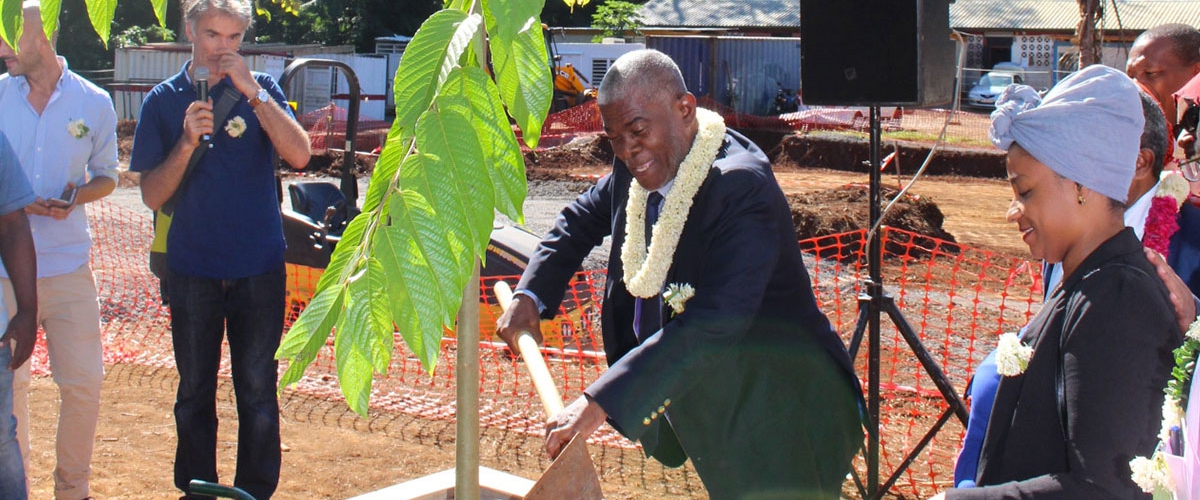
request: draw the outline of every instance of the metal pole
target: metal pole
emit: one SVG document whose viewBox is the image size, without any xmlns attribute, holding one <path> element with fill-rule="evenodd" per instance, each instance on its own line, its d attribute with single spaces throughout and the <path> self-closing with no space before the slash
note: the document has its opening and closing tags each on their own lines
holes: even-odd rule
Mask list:
<svg viewBox="0 0 1200 500">
<path fill-rule="evenodd" d="M 473 273 L 465 288 L 457 322 L 456 389 L 457 396 L 456 419 L 456 474 L 455 499 L 476 500 L 480 499 L 479 464 L 479 322 L 480 261 L 476 258 Z"/>
<path fill-rule="evenodd" d="M 882 288 L 881 265 L 881 242 L 882 228 L 878 228 L 869 240 L 868 253 L 869 280 L 867 287 L 870 298 L 868 309 L 869 364 L 868 371 L 869 382 L 868 407 L 870 422 L 867 456 L 867 490 L 871 498 L 882 498 L 882 492 L 878 491 L 879 469 L 880 396 L 879 389 L 880 355 L 880 321 Z M 881 139 L 881 113 L 879 105 L 870 106 L 870 134 L 869 227 L 874 229 L 881 217 L 881 163 L 880 159 Z"/>
</svg>

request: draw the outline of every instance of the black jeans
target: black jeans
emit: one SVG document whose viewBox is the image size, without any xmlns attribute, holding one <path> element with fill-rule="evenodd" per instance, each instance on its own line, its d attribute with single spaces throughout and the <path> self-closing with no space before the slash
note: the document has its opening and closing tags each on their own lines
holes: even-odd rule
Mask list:
<svg viewBox="0 0 1200 500">
<path fill-rule="evenodd" d="M 278 271 L 252 277 L 230 280 L 207 279 L 171 272 L 169 292 L 173 347 L 180 379 L 174 411 L 178 437 L 174 474 L 175 485 L 186 493 L 191 478 L 217 482 L 216 451 L 218 422 L 215 399 L 223 335 L 227 332 L 238 417 L 237 467 L 234 484 L 260 500 L 270 499 L 278 484 L 281 462 L 279 416 L 277 393 L 277 363 L 273 357 L 281 340 L 284 316 L 286 274 L 282 265 Z"/>
</svg>

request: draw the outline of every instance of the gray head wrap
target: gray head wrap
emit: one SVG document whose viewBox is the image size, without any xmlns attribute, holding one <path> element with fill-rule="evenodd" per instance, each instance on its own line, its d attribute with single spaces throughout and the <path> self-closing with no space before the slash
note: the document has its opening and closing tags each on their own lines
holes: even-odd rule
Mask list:
<svg viewBox="0 0 1200 500">
<path fill-rule="evenodd" d="M 1061 80 L 1042 100 L 1029 85 L 1009 85 L 997 100 L 996 109 L 991 115 L 990 139 L 998 147 L 1006 151 L 1015 142 L 1037 159 L 1060 175 L 1111 199 L 1125 202 L 1134 173 L 1144 121 L 1137 85 L 1123 73 L 1103 65 L 1092 65 Z"/>
</svg>

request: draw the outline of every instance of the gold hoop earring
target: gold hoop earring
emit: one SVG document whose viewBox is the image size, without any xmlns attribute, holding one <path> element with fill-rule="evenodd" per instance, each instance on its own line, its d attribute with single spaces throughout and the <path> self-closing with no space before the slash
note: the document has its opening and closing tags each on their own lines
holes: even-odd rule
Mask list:
<svg viewBox="0 0 1200 500">
<path fill-rule="evenodd" d="M 1085 205 L 1085 198 L 1081 195 L 1083 194 L 1079 194 L 1077 197 L 1078 202 L 1081 206 Z"/>
</svg>

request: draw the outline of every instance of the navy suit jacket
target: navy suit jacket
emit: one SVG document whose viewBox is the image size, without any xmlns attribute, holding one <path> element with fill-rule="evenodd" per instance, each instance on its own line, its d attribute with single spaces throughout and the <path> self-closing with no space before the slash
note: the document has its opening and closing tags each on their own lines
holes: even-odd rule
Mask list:
<svg viewBox="0 0 1200 500">
<path fill-rule="evenodd" d="M 1189 287 L 1194 295 L 1200 296 L 1200 208 L 1189 202 L 1182 205 L 1178 219 L 1179 229 L 1171 239 L 1169 248 L 1168 263 Z"/>
<path fill-rule="evenodd" d="M 544 314 L 552 316 L 563 297 L 565 285 L 584 257 L 608 235 L 613 237 L 602 314 L 604 347 L 610 368 L 584 391 L 608 413 L 611 424 L 626 437 L 642 441 L 645 452 L 674 467 L 690 456 L 714 498 L 726 496 L 714 490 L 715 475 L 746 475 L 726 467 L 728 459 L 761 465 L 764 456 L 738 457 L 742 453 L 791 453 L 810 444 L 796 428 L 766 428 L 761 419 L 779 414 L 791 419 L 787 426 L 804 428 L 806 415 L 844 423 L 842 430 L 824 432 L 841 447 L 860 445 L 859 409 L 861 392 L 845 347 L 816 303 L 802 258 L 787 202 L 762 151 L 744 136 L 730 130 L 690 210 L 666 283 L 689 283 L 696 291 L 681 315 L 663 306 L 664 328 L 640 344 L 633 331 L 634 298 L 625 287 L 620 249 L 625 237 L 625 207 L 632 175 L 618 159 L 612 172 L 565 209 L 531 261 L 518 287 L 535 293 L 547 307 Z M 811 395 L 795 385 L 830 379 Z M 807 409 L 808 397 L 833 403 Z M 754 442 L 753 452 L 739 442 Z"/>
</svg>

